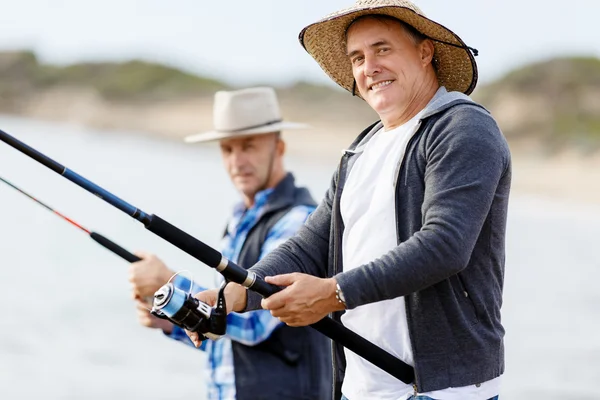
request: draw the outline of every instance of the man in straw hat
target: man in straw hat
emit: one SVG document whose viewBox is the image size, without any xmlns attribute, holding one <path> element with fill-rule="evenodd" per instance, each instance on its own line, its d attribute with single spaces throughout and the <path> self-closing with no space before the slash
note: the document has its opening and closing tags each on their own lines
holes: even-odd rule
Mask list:
<svg viewBox="0 0 600 400">
<path fill-rule="evenodd" d="M 346 399 L 395 399 L 482 400 L 498 397 L 504 367 L 503 330 L 500 315 L 504 275 L 506 219 L 511 177 L 511 159 L 507 143 L 491 115 L 467 96 L 474 88 L 478 77 L 472 49 L 446 27 L 425 17 L 413 3 L 403 0 L 359 0 L 351 7 L 332 14 L 302 30 L 299 41 L 336 83 L 363 99 L 377 112 L 381 120 L 364 130 L 344 154 L 325 198 L 298 233 L 251 269 L 259 276 L 285 289 L 265 300 L 233 283 L 226 287 L 228 305 L 236 311 L 264 308 L 290 326 L 306 326 L 333 312 L 343 324 L 415 368 L 412 382 L 401 382 L 349 351 L 337 347 L 334 372 Z M 214 298 L 214 292 L 204 292 L 198 298 Z M 196 334 L 189 335 L 198 344 Z"/>
<path fill-rule="evenodd" d="M 272 88 L 259 87 L 241 90 L 216 92 L 214 103 L 214 130 L 185 138 L 188 143 L 219 141 L 223 162 L 232 182 L 241 195 L 242 201 L 234 210 L 222 241 L 221 250 L 225 257 L 244 267 L 249 267 L 296 232 L 316 206 L 308 190 L 295 186 L 293 175 L 285 170 L 283 160 L 286 146 L 280 136 L 282 130 L 306 128 L 307 125 L 283 121 L 275 92 Z M 206 378 L 209 400 L 258 399 L 272 400 L 289 399 L 327 399 L 331 397 L 331 348 L 328 339 L 310 328 L 293 328 L 286 326 L 266 310 L 228 316 L 227 336 L 216 342 L 206 342 L 202 349 L 209 353 Z M 155 255 L 139 253 L 142 261 L 131 264 L 130 277 L 137 304 L 139 321 L 144 326 L 162 329 L 170 338 L 191 344 L 184 331 L 168 322 L 151 315 L 142 299 L 151 295 L 174 274 Z M 187 292 L 191 282 L 178 274 L 174 280 L 176 286 Z M 194 283 L 194 291 L 206 290 Z"/>
</svg>

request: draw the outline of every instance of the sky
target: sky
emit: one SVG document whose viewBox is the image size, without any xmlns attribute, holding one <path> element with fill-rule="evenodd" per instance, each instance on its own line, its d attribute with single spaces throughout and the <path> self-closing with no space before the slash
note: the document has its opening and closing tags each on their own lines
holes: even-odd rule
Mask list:
<svg viewBox="0 0 600 400">
<path fill-rule="evenodd" d="M 42 61 L 61 65 L 82 61 L 121 61 L 135 58 L 164 63 L 184 70 L 214 78 L 235 86 L 258 84 L 288 85 L 301 80 L 319 83 L 332 83 L 299 44 L 297 37 L 302 28 L 329 13 L 353 4 L 353 0 L 212 0 L 24 0 L 12 1 L 2 0 L 0 19 L 0 50 L 15 49 L 32 49 Z M 479 50 L 478 63 L 481 83 L 491 82 L 516 67 L 532 62 L 562 55 L 579 55 L 600 57 L 600 0 L 571 0 L 565 3 L 552 0 L 417 0 L 416 4 L 431 18 L 453 30 L 469 45 Z"/>
</svg>

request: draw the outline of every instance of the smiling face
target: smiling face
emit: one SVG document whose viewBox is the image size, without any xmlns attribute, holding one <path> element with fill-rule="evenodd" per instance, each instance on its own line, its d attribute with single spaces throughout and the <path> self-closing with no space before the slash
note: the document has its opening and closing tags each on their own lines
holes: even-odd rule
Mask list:
<svg viewBox="0 0 600 400">
<path fill-rule="evenodd" d="M 220 147 L 223 162 L 233 184 L 242 195 L 246 204 L 251 206 L 254 202 L 254 196 L 260 191 L 274 186 L 286 175 L 283 166 L 283 157 L 285 146 L 278 133 L 269 133 L 257 135 L 235 138 L 224 139 L 220 141 Z"/>
<path fill-rule="evenodd" d="M 347 52 L 357 87 L 362 97 L 378 114 L 384 122 L 398 118 L 409 110 L 414 103 L 421 103 L 420 99 L 425 93 L 429 94 L 434 86 L 437 91 L 437 79 L 431 62 L 434 50 L 433 44 L 430 39 L 419 40 L 409 33 L 402 23 L 387 18 L 363 17 L 354 22 L 347 31 Z"/>
</svg>

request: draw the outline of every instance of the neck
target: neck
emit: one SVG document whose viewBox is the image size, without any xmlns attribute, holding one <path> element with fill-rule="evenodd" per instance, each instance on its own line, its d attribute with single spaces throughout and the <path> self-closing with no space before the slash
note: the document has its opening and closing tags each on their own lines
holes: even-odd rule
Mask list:
<svg viewBox="0 0 600 400">
<path fill-rule="evenodd" d="M 242 194 L 244 204 L 247 209 L 253 206 L 255 202 L 255 197 L 258 192 L 262 191 L 267 189 L 274 188 L 284 179 L 287 174 L 288 173 L 282 169 L 276 172 L 274 171 L 268 179 L 266 184 L 255 193 L 251 195 Z"/>
<path fill-rule="evenodd" d="M 404 106 L 391 113 L 384 115 L 380 115 L 385 131 L 390 130 L 402 125 L 413 118 L 417 114 L 426 107 L 440 87 L 436 76 L 434 79 L 430 79 L 423 83 L 421 87 L 415 88 L 414 95 L 410 98 Z"/>
</svg>

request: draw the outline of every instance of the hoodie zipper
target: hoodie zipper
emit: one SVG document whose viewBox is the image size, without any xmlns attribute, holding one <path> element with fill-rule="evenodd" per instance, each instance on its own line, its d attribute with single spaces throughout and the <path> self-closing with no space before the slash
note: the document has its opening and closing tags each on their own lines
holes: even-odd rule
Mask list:
<svg viewBox="0 0 600 400">
<path fill-rule="evenodd" d="M 347 164 L 348 157 L 351 152 L 345 150 L 340 162 L 338 169 L 338 181 L 337 183 L 332 206 L 335 214 L 331 217 L 335 218 L 335 222 L 333 227 L 334 233 L 334 243 L 333 266 L 332 276 L 336 275 L 338 271 L 338 265 L 339 261 L 338 256 L 338 250 L 340 239 L 339 225 L 340 221 L 338 220 L 341 216 L 340 205 L 339 206 L 341 195 L 340 184 L 345 183 L 345 176 L 342 182 L 342 177 L 346 170 Z M 332 340 L 331 354 L 332 356 L 333 376 L 332 399 L 335 399 L 335 393 L 338 371 L 336 352 L 336 348 L 337 344 Z"/>
<path fill-rule="evenodd" d="M 419 121 L 419 126 L 407 143 L 406 150 L 397 170 L 397 175 L 396 182 L 392 189 L 395 191 L 395 204 L 396 208 L 394 211 L 396 227 L 397 242 L 398 246 L 400 241 L 398 214 L 398 210 L 399 192 L 396 188 L 400 185 L 401 177 L 401 173 L 405 167 L 405 163 L 408 155 L 408 150 L 410 150 L 411 146 L 419 135 L 421 128 L 421 121 Z M 415 381 L 412 386 L 414 391 L 414 396 L 418 396 L 418 382 L 416 349 L 414 343 L 414 332 L 410 323 L 411 317 L 410 308 L 409 310 L 408 304 L 405 299 L 405 306 L 407 317 L 407 322 L 413 354 L 414 364 L 414 373 Z"/>
</svg>

